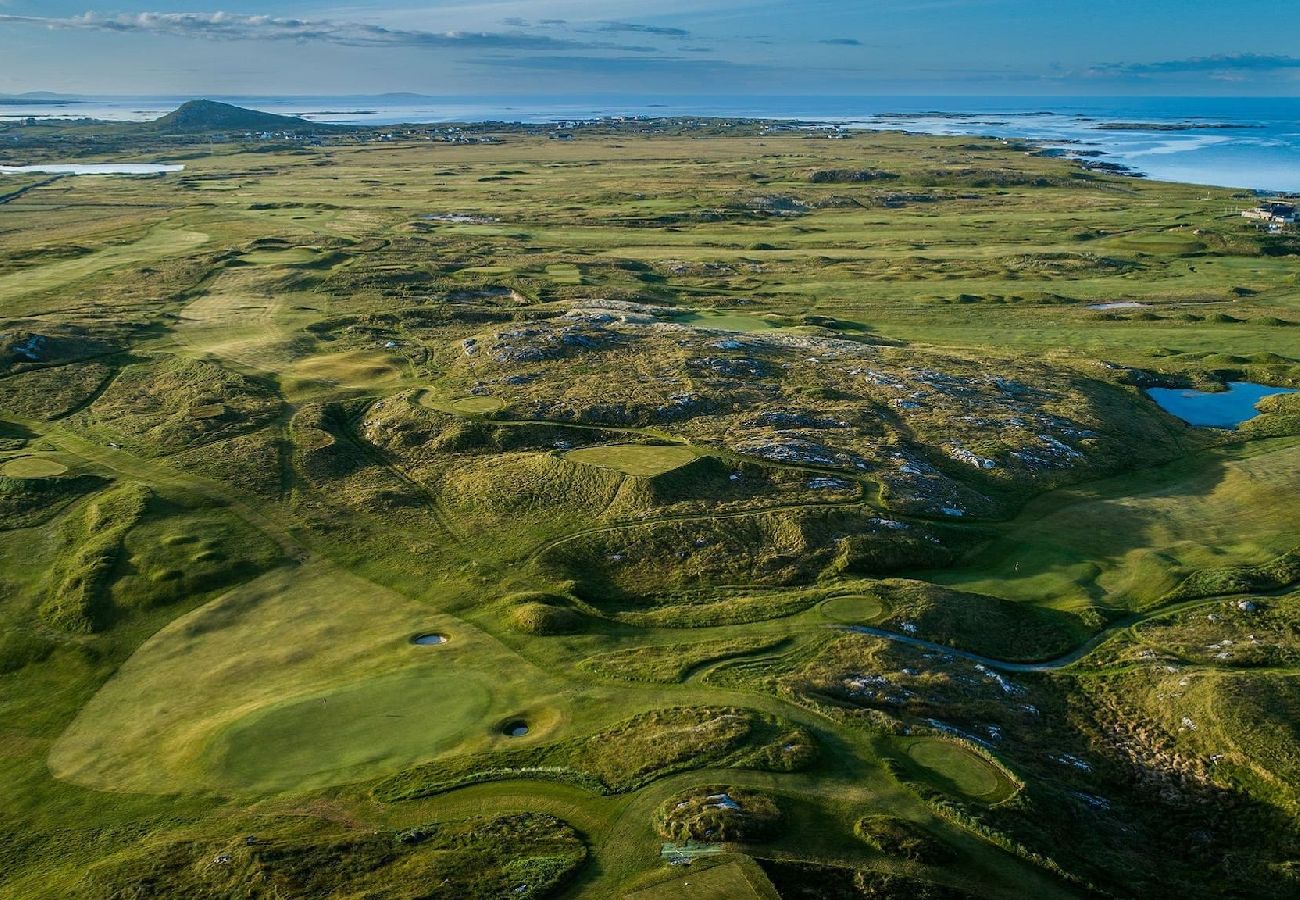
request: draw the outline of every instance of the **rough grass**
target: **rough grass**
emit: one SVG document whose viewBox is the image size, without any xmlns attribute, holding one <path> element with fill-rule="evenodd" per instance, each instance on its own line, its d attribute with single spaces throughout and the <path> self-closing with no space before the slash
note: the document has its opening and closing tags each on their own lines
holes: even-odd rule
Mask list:
<svg viewBox="0 0 1300 900">
<path fill-rule="evenodd" d="M 137 484 L 123 484 L 93 498 L 86 506 L 64 522 L 59 535 L 61 550 L 49 575 L 45 599 L 40 608 L 42 622 L 57 630 L 76 633 L 91 633 L 112 625 L 113 610 L 109 588 L 114 571 L 121 560 L 124 538 L 144 514 L 151 495 L 149 489 Z"/>
<path fill-rule="evenodd" d="M 565 822 L 547 815 L 526 814 L 423 824 L 398 831 L 345 830 L 333 825 L 313 833 L 302 827 L 279 828 L 289 834 L 253 835 L 251 842 L 231 841 L 225 844 L 181 840 L 143 848 L 90 870 L 69 895 L 77 897 L 180 896 L 210 898 L 233 896 L 307 896 L 329 898 L 368 896 L 410 897 L 439 895 L 478 900 L 503 897 L 540 898 L 551 896 L 587 858 L 587 850 L 578 834 Z"/>
<path fill-rule="evenodd" d="M 776 800 L 762 793 L 726 785 L 707 785 L 693 788 L 666 799 L 656 811 L 654 822 L 656 830 L 664 839 L 678 843 L 695 842 L 716 843 L 757 842 L 773 836 L 782 824 L 782 812 Z"/>
<path fill-rule="evenodd" d="M 807 731 L 767 715 L 738 708 L 695 707 L 663 709 L 645 713 L 591 736 L 533 748 L 442 761 L 403 772 L 374 786 L 375 798 L 390 802 L 431 796 L 471 784 L 515 778 L 554 780 L 576 784 L 600 793 L 630 792 L 670 774 L 701 768 L 745 768 L 772 771 L 794 771 L 809 765 L 816 755 L 816 746 Z"/>
<path fill-rule="evenodd" d="M 668 684 L 679 682 L 700 667 L 712 662 L 773 650 L 786 642 L 784 638 L 759 638 L 729 639 L 627 648 L 590 657 L 582 661 L 580 668 L 605 678 L 626 681 Z"/>
</svg>

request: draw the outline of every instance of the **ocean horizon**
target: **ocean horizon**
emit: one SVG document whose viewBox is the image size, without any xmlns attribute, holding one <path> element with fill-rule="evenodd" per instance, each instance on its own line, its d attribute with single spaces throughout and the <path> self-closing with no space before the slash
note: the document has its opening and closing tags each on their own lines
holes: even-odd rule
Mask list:
<svg viewBox="0 0 1300 900">
<path fill-rule="evenodd" d="M 1269 192 L 1300 192 L 1300 98 L 1124 97 L 872 96 L 868 97 L 652 96 L 597 95 L 560 97 L 546 96 L 441 97 L 407 94 L 337 96 L 273 96 L 209 95 L 211 99 L 324 123 L 382 126 L 500 121 L 533 124 L 575 122 L 615 116 L 718 117 L 794 120 L 865 130 L 897 130 L 940 135 L 967 135 L 1029 140 L 1126 167 L 1154 179 Z M 0 107 L 0 120 L 90 118 L 114 121 L 143 121 L 160 117 L 191 96 L 108 97 L 40 95 L 6 99 Z"/>
</svg>

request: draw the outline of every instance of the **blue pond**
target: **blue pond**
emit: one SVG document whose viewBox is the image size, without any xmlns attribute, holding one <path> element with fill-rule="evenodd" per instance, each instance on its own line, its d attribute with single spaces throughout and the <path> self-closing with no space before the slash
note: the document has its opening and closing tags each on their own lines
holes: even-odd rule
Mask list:
<svg viewBox="0 0 1300 900">
<path fill-rule="evenodd" d="M 1246 382 L 1229 382 L 1227 392 L 1207 392 L 1184 389 L 1153 388 L 1146 391 L 1162 409 L 1194 426 L 1224 428 L 1233 428 L 1259 415 L 1256 405 L 1261 399 L 1276 394 L 1295 393 L 1291 390 Z"/>
</svg>

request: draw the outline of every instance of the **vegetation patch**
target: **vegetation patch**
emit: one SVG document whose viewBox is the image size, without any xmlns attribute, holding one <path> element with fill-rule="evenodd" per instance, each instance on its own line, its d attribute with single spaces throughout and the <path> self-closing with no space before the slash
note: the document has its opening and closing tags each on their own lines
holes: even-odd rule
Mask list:
<svg viewBox="0 0 1300 900">
<path fill-rule="evenodd" d="M 695 707 L 658 710 L 642 714 L 596 734 L 549 745 L 446 760 L 411 769 L 380 782 L 372 789 L 375 798 L 389 802 L 432 796 L 470 784 L 523 778 L 569 782 L 604 794 L 628 793 L 669 774 L 701 768 L 744 768 L 783 772 L 795 771 L 809 765 L 816 755 L 816 747 L 809 732 L 776 718 L 750 710 L 726 707 Z"/>
<path fill-rule="evenodd" d="M 91 869 L 77 887 L 77 896 L 96 897 L 180 896 L 210 898 L 226 896 L 308 896 L 340 900 L 362 896 L 444 896 L 480 900 L 508 897 L 548 898 L 587 860 L 587 849 L 576 831 L 564 821 L 538 813 L 431 823 L 398 831 L 346 831 L 321 823 L 314 833 L 301 826 L 276 829 L 286 834 L 256 835 L 225 845 L 190 840 L 150 846 Z"/>
<path fill-rule="evenodd" d="M 78 633 L 90 633 L 110 627 L 113 612 L 109 588 L 114 571 L 121 560 L 124 538 L 144 514 L 152 492 L 139 484 L 124 484 L 96 496 L 84 508 L 65 520 L 59 532 L 60 551 L 49 574 L 46 597 L 40 608 L 42 622 L 57 630 Z"/>
<path fill-rule="evenodd" d="M 32 527 L 49 521 L 79 498 L 102 489 L 108 484 L 108 480 L 96 475 L 85 474 L 70 477 L 48 478 L 24 478 L 0 477 L 0 530 Z"/>
<path fill-rule="evenodd" d="M 915 823 L 886 814 L 873 814 L 858 819 L 854 826 L 854 833 L 871 847 L 888 856 L 922 864 L 931 865 L 942 863 L 951 857 L 951 853 L 945 845 Z"/>
<path fill-rule="evenodd" d="M 760 792 L 723 785 L 708 785 L 694 788 L 671 797 L 662 803 L 653 817 L 656 830 L 664 839 L 680 843 L 696 841 L 707 843 L 756 842 L 770 838 L 778 832 L 783 818 L 778 802 L 768 795 Z"/>
<path fill-rule="evenodd" d="M 697 669 L 710 663 L 774 650 L 788 642 L 785 638 L 739 638 L 679 644 L 657 645 L 628 648 L 587 658 L 579 665 L 582 669 L 608 679 L 667 684 L 680 682 Z"/>
<path fill-rule="evenodd" d="M 168 357 L 151 364 L 137 364 L 126 368 L 92 406 L 92 418 L 97 424 L 118 434 L 149 455 L 163 455 L 189 449 L 196 445 L 236 435 L 264 424 L 279 411 L 280 401 L 275 388 L 266 382 L 225 369 L 213 362 Z M 218 405 L 223 411 L 218 415 L 209 415 Z"/>
</svg>

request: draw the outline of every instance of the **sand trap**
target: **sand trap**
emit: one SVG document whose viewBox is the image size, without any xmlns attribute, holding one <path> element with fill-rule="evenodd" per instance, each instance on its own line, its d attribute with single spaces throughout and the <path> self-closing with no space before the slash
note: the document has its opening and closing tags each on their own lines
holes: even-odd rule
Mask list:
<svg viewBox="0 0 1300 900">
<path fill-rule="evenodd" d="M 423 646 L 435 646 L 447 643 L 448 636 L 438 633 L 424 633 L 413 636 L 410 640 L 412 644 Z"/>
<path fill-rule="evenodd" d="M 507 736 L 516 738 L 526 736 L 529 732 L 529 727 L 527 722 L 521 719 L 512 719 L 504 724 L 501 729 L 502 733 Z"/>
<path fill-rule="evenodd" d="M 0 474 L 13 478 L 38 479 L 56 477 L 65 474 L 68 470 L 66 466 L 54 460 L 34 457 L 21 457 L 7 461 L 0 469 Z"/>
<path fill-rule="evenodd" d="M 1088 306 L 1088 310 L 1099 310 L 1142 309 L 1150 308 L 1150 304 L 1136 301 L 1119 301 L 1094 304 Z"/>
</svg>

